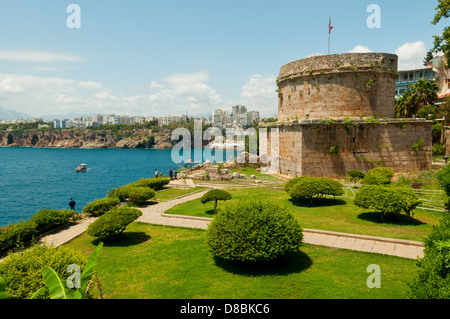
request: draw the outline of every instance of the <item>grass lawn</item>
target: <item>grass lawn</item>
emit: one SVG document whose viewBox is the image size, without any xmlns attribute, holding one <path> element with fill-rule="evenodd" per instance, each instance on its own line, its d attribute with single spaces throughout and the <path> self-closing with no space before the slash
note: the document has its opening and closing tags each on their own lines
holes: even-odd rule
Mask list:
<svg viewBox="0 0 450 319">
<path fill-rule="evenodd" d="M 284 190 L 278 189 L 259 187 L 260 188 L 231 188 L 227 190 L 233 195 L 233 200 L 245 198 L 250 195 L 254 198 L 259 198 L 278 201 L 288 206 L 303 228 L 326 230 L 340 232 L 384 237 L 420 241 L 432 231 L 432 226 L 438 224 L 441 218 L 443 213 L 418 209 L 414 211 L 414 218 L 410 218 L 405 215 L 395 220 L 381 224 L 378 213 L 355 206 L 351 200 L 342 200 L 324 199 L 320 204 L 313 207 L 303 206 L 296 204 L 291 201 L 289 196 Z M 187 215 L 203 217 L 213 217 L 213 202 L 202 204 L 199 199 L 188 202 L 176 206 L 165 212 L 171 214 Z M 219 202 L 218 209 L 225 203 Z"/>
<path fill-rule="evenodd" d="M 169 299 L 191 299 L 195 298 L 216 299 L 251 298 L 272 299 L 320 299 L 325 298 L 350 299 L 396 299 L 403 298 L 408 290 L 407 283 L 413 280 L 416 268 L 415 261 L 396 257 L 315 246 L 304 244 L 299 252 L 273 266 L 246 267 L 234 265 L 215 259 L 210 252 L 206 240 L 206 231 L 202 230 L 158 226 L 141 223 L 132 223 L 119 240 L 105 244 L 99 257 L 96 269 L 101 281 L 103 295 L 109 299 L 146 299 L 150 298 Z M 99 242 L 83 233 L 65 245 L 88 255 L 93 252 Z M 367 267 L 372 264 L 380 265 L 381 272 L 381 288 L 368 289 L 366 282 L 368 277 Z"/>
<path fill-rule="evenodd" d="M 186 189 L 182 188 L 168 188 L 161 190 L 157 191 L 155 197 L 151 200 L 155 200 L 159 202 L 163 201 L 167 201 L 176 197 L 182 196 L 185 195 L 205 189 L 207 188 L 205 187 L 195 187 Z"/>
</svg>

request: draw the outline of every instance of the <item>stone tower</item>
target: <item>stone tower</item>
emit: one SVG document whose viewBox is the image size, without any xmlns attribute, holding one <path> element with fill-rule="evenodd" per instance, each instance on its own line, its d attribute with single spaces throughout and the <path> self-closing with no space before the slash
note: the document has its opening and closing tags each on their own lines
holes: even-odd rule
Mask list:
<svg viewBox="0 0 450 319">
<path fill-rule="evenodd" d="M 395 83 L 397 76 L 398 57 L 392 54 L 382 53 L 349 53 L 312 57 L 292 62 L 282 66 L 277 80 L 279 112 L 277 124 L 262 126 L 268 129 L 267 143 L 268 155 L 278 172 L 292 177 L 305 175 L 333 177 L 346 174 L 347 170 L 356 169 L 366 171 L 378 165 L 391 168 L 398 172 L 404 172 L 421 170 L 431 165 L 432 136 L 431 131 L 433 122 L 422 119 L 395 119 Z"/>
</svg>

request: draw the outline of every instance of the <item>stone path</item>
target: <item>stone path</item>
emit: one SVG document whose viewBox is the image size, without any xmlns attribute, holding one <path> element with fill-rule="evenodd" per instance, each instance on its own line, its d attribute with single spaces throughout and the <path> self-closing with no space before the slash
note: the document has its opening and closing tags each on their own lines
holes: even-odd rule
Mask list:
<svg viewBox="0 0 450 319">
<path fill-rule="evenodd" d="M 303 241 L 308 244 L 318 245 L 323 246 L 340 249 L 345 249 L 391 255 L 406 258 L 415 259 L 418 257 L 423 257 L 423 244 L 419 242 L 386 238 L 341 233 L 309 229 L 303 229 Z M 137 221 L 151 224 L 202 229 L 207 229 L 212 218 L 205 218 L 165 214 L 165 211 L 179 204 L 199 198 L 209 190 L 203 190 L 201 191 L 167 201 L 140 208 L 143 214 Z M 75 225 L 61 229 L 56 232 L 41 238 L 40 243 L 52 246 L 58 246 L 63 244 L 83 233 L 87 228 L 89 224 L 93 222 L 96 218 L 88 218 L 80 221 Z M 185 182 L 190 186 L 195 186 L 190 179 Z"/>
</svg>

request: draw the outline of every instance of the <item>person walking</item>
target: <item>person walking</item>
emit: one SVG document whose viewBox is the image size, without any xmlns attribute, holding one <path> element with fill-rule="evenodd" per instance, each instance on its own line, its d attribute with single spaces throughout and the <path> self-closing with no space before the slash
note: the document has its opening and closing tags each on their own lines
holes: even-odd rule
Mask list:
<svg viewBox="0 0 450 319">
<path fill-rule="evenodd" d="M 174 169 L 174 179 L 177 180 L 177 171 L 178 170 Z"/>
<path fill-rule="evenodd" d="M 158 175 L 158 171 L 159 170 L 155 169 L 155 178 L 158 178 L 159 173 Z"/>
<path fill-rule="evenodd" d="M 73 199 L 74 198 L 70 198 L 69 205 L 70 209 L 74 211 L 75 211 L 75 207 L 76 203 Z"/>
<path fill-rule="evenodd" d="M 169 168 L 169 171 L 168 171 L 170 179 L 171 181 L 173 178 L 173 172 L 171 168 Z"/>
</svg>

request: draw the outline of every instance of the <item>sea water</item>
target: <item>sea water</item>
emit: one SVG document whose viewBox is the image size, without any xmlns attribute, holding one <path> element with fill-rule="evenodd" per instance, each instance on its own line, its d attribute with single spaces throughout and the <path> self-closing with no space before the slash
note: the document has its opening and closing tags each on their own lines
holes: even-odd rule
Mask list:
<svg viewBox="0 0 450 319">
<path fill-rule="evenodd" d="M 171 149 L 60 149 L 50 148 L 0 147 L 0 227 L 29 219 L 41 209 L 69 209 L 68 203 L 71 197 L 76 201 L 76 211 L 80 211 L 90 202 L 107 196 L 107 191 L 143 178 L 154 177 L 155 169 L 168 176 L 168 170 L 179 168 L 179 164 L 172 162 Z M 82 163 L 87 164 L 87 172 L 76 172 L 75 168 Z M 202 157 L 202 161 L 209 158 Z"/>
</svg>

